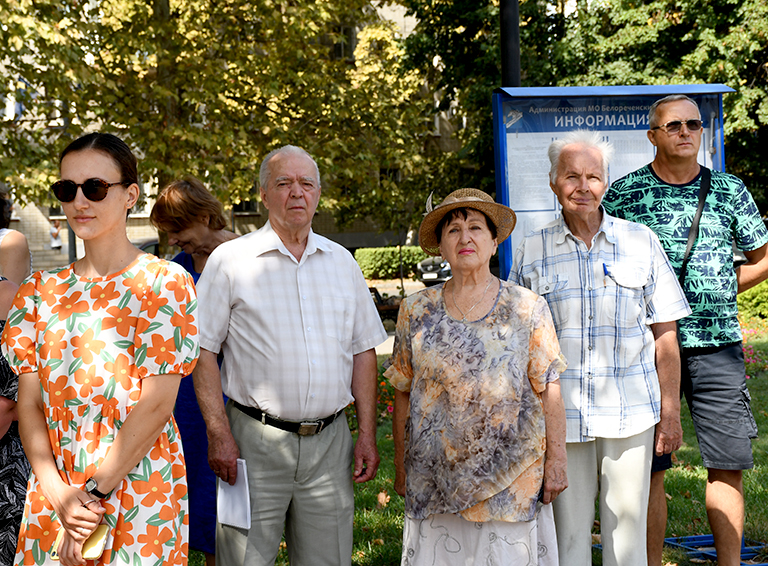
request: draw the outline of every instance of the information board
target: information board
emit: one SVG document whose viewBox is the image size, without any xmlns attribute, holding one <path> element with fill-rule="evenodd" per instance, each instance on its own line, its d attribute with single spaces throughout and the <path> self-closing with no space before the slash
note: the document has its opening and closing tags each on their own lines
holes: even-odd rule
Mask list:
<svg viewBox="0 0 768 566">
<path fill-rule="evenodd" d="M 598 131 L 603 139 L 612 143 L 616 150 L 608 171 L 610 183 L 652 161 L 654 157 L 654 147 L 647 138 L 649 108 L 657 100 L 671 94 L 684 94 L 695 100 L 700 108 L 703 125 L 699 162 L 713 169 L 724 171 L 722 94 L 735 91 L 724 85 L 679 85 L 645 86 L 512 88 L 497 89 L 493 94 L 495 164 L 497 201 L 511 207 L 517 214 L 518 224 L 509 239 L 500 246 L 501 275 L 506 278 L 510 270 L 514 252 L 525 234 L 551 221 L 559 214 L 560 206 L 549 185 L 550 164 L 546 153 L 551 142 L 573 130 L 582 129 Z"/>
</svg>

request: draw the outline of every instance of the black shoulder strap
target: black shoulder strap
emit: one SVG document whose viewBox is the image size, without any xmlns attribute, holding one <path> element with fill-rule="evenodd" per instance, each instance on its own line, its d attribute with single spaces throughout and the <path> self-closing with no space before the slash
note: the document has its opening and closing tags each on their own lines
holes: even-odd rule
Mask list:
<svg viewBox="0 0 768 566">
<path fill-rule="evenodd" d="M 707 195 L 709 191 L 711 182 L 711 173 L 710 169 L 702 166 L 698 206 L 696 213 L 694 217 L 689 231 L 686 248 L 679 276 L 680 287 L 684 287 L 688 263 L 690 259 L 690 253 L 698 234 L 700 220 L 703 210 Z"/>
</svg>

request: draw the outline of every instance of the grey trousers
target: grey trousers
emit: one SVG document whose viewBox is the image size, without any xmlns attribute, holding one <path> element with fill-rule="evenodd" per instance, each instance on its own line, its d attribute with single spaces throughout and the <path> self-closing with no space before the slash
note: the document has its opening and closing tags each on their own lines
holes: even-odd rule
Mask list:
<svg viewBox="0 0 768 566">
<path fill-rule="evenodd" d="M 247 464 L 252 516 L 251 529 L 243 530 L 217 523 L 216 550 L 217 566 L 270 566 L 274 564 L 284 528 L 290 563 L 294 566 L 342 566 L 351 564 L 354 499 L 352 473 L 353 443 L 344 414 L 318 435 L 300 436 L 263 424 L 238 410 L 229 402 L 226 408 L 233 435 Z"/>
</svg>

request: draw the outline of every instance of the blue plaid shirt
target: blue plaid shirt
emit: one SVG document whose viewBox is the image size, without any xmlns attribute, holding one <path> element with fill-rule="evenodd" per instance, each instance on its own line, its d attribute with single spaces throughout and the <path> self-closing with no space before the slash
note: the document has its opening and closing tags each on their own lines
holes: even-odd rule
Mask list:
<svg viewBox="0 0 768 566">
<path fill-rule="evenodd" d="M 536 292 L 547 300 L 552 313 L 560 344 L 569 366 L 560 378 L 561 389 L 566 411 L 566 442 L 583 442 L 599 438 L 624 438 L 638 434 L 655 425 L 660 417 L 660 387 L 655 365 L 655 341 L 650 324 L 679 320 L 691 312 L 674 272 L 655 234 L 645 226 L 621 220 L 604 213 L 600 228 L 589 248 L 572 234 L 562 217 L 526 236 L 516 252 L 510 279 Z"/>
</svg>

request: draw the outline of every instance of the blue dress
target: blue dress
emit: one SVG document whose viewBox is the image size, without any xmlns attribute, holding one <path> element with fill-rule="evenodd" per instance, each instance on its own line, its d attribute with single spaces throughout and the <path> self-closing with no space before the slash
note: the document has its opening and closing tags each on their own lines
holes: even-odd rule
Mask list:
<svg viewBox="0 0 768 566">
<path fill-rule="evenodd" d="M 215 555 L 216 511 L 216 477 L 208 463 L 208 444 L 205 424 L 195 395 L 192 377 L 189 376 L 181 380 L 175 407 L 174 414 L 181 436 L 187 468 L 187 476 L 189 495 L 189 548 Z M 195 270 L 192 256 L 184 251 L 171 260 L 187 269 L 196 284 L 200 276 Z"/>
</svg>

